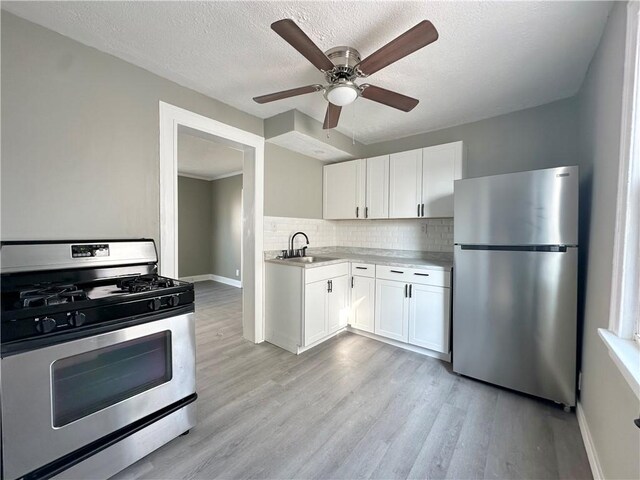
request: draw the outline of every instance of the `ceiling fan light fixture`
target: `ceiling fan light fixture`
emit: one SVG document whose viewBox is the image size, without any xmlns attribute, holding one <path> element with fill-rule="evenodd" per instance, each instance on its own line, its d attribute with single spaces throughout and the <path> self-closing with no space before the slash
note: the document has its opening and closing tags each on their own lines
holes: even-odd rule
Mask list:
<svg viewBox="0 0 640 480">
<path fill-rule="evenodd" d="M 351 83 L 343 83 L 328 87 L 325 94 L 326 99 L 331 103 L 337 106 L 343 107 L 352 103 L 358 98 L 359 92 L 356 86 Z"/>
</svg>

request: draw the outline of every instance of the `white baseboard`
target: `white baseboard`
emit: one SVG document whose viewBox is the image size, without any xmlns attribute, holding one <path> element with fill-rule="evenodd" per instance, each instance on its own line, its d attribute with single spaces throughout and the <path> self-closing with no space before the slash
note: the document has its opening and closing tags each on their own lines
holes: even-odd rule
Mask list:
<svg viewBox="0 0 640 480">
<path fill-rule="evenodd" d="M 582 436 L 592 473 L 595 480 L 604 480 L 604 477 L 597 454 L 587 422 L 585 415 L 580 402 L 577 402 L 576 411 L 577 418 L 580 430 Z"/>
<path fill-rule="evenodd" d="M 385 343 L 395 346 L 417 353 L 439 359 L 446 362 L 451 363 L 451 354 L 445 354 L 417 346 L 398 341 L 384 337 L 349 326 L 346 329 L 350 332 L 360 335 Z"/>
<path fill-rule="evenodd" d="M 237 280 L 226 277 L 221 276 L 212 274 L 204 274 L 202 275 L 190 276 L 184 277 L 180 277 L 180 280 L 193 283 L 203 281 L 214 281 L 232 286 L 239 288 L 242 288 L 242 284 L 240 280 Z"/>
<path fill-rule="evenodd" d="M 180 276 L 179 280 L 192 283 L 203 281 L 211 280 L 210 275 L 208 274 L 205 274 L 201 275 L 181 277 Z"/>
</svg>

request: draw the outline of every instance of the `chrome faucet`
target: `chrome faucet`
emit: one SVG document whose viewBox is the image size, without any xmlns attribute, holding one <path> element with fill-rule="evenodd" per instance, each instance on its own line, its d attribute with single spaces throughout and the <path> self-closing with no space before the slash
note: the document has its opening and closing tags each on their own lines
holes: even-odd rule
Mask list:
<svg viewBox="0 0 640 480">
<path fill-rule="evenodd" d="M 288 257 L 302 257 L 306 256 L 306 249 L 308 248 L 309 242 L 308 236 L 304 232 L 300 231 L 293 234 L 291 238 L 290 244 L 290 248 L 288 253 Z M 299 249 L 294 249 L 294 241 L 297 235 L 303 235 L 306 241 L 306 245 Z"/>
</svg>

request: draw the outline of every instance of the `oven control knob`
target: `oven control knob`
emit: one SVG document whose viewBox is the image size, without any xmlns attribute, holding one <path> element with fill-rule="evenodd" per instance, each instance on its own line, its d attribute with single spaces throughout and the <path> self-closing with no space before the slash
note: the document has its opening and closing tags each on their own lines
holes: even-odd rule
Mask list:
<svg viewBox="0 0 640 480">
<path fill-rule="evenodd" d="M 83 313 L 79 312 L 75 312 L 70 315 L 70 316 L 69 320 L 71 325 L 77 327 L 81 326 L 85 323 L 86 319 L 86 315 Z"/>
<path fill-rule="evenodd" d="M 173 307 L 174 307 L 178 306 L 179 302 L 179 296 L 177 295 L 174 295 L 170 296 L 168 301 L 170 306 Z"/>
<path fill-rule="evenodd" d="M 159 310 L 161 306 L 161 302 L 159 298 L 154 298 L 156 299 L 150 300 L 148 305 L 150 310 L 152 311 L 156 311 Z"/>
<path fill-rule="evenodd" d="M 44 317 L 38 322 L 36 326 L 37 330 L 41 333 L 48 333 L 55 329 L 56 327 L 56 321 L 52 318 L 48 317 Z"/>
</svg>

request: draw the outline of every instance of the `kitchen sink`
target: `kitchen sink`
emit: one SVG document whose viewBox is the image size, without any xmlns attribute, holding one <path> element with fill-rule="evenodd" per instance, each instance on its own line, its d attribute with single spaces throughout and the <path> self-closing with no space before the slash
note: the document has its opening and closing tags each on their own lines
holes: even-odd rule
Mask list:
<svg viewBox="0 0 640 480">
<path fill-rule="evenodd" d="M 296 257 L 284 259 L 288 262 L 297 263 L 316 263 L 330 261 L 339 260 L 335 258 L 316 256 L 307 256 L 303 257 Z"/>
</svg>

